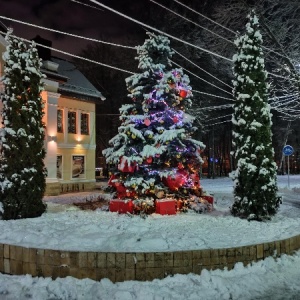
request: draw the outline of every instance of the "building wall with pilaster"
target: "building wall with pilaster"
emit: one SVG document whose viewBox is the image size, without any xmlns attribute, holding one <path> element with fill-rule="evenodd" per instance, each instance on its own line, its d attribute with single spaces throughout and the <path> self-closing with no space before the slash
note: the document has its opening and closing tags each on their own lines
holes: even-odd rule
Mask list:
<svg viewBox="0 0 300 300">
<path fill-rule="evenodd" d="M 63 112 L 63 132 L 57 134 L 57 155 L 62 157 L 62 174 L 60 174 L 61 178 L 59 180 L 62 193 L 63 192 L 94 189 L 95 183 L 95 163 L 96 141 L 96 137 L 95 130 L 96 122 L 95 103 L 85 102 L 78 99 L 70 98 L 61 96 L 58 100 L 58 104 L 57 109 L 61 109 Z M 68 133 L 68 112 L 70 111 L 76 113 L 76 133 Z M 81 131 L 80 117 L 82 113 L 89 115 L 89 134 L 83 134 Z M 74 165 L 76 158 L 83 158 L 83 168 L 82 173 L 77 176 L 73 173 L 76 172 Z"/>
<path fill-rule="evenodd" d="M 45 125 L 45 146 L 46 152 L 45 163 L 48 173 L 46 180 L 46 195 L 56 195 L 65 192 L 87 190 L 94 189 L 95 185 L 95 163 L 96 141 L 95 127 L 96 123 L 96 107 L 95 103 L 86 101 L 80 98 L 80 95 L 76 98 L 67 97 L 59 93 L 59 82 L 48 77 L 43 80 L 45 90 L 41 94 L 44 104 L 44 113 L 43 121 Z M 76 126 L 76 133 L 68 133 L 68 111 L 76 112 L 77 119 Z M 0 75 L 3 76 L 4 72 L 4 63 L 2 55 L 6 50 L 7 43 L 0 34 Z M 89 131 L 87 135 L 81 132 L 80 116 L 83 113 L 88 115 L 88 123 Z M 57 113 L 58 109 L 63 110 L 63 132 L 57 132 Z M 74 174 L 74 164 L 81 160 L 82 164 L 80 171 Z M 2 103 L 0 100 L 0 128 L 3 127 L 1 117 Z M 0 78 L 0 92 L 4 92 L 4 87 Z"/>
</svg>

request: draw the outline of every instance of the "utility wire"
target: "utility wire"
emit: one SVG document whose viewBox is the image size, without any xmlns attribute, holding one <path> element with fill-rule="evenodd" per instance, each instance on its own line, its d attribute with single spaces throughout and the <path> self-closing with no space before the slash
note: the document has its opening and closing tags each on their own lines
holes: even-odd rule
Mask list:
<svg viewBox="0 0 300 300">
<path fill-rule="evenodd" d="M 215 120 L 223 118 L 228 117 L 230 116 L 231 118 L 232 114 L 228 114 L 226 115 L 225 115 L 213 118 L 209 119 L 210 120 L 205 119 L 202 121 L 207 122 L 210 121 L 208 122 Z"/>
<path fill-rule="evenodd" d="M 197 26 L 225 40 L 230 43 L 234 44 L 235 43 L 231 41 L 208 29 L 179 14 L 172 10 L 160 4 L 153 0 L 150 0 L 150 2 L 152 2 L 158 5 L 172 13 L 187 21 L 192 23 Z M 172 0 L 179 4 L 194 12 L 216 24 L 233 33 L 235 33 L 233 31 L 222 25 L 203 15 L 176 0 Z M 262 46 L 262 48 L 272 52 L 282 57 L 286 58 L 290 60 L 287 56 L 277 52 L 275 50 Z M 285 77 L 278 75 L 270 73 L 269 74 L 275 77 L 281 78 L 285 78 Z M 180 54 L 174 50 L 177 54 L 182 55 Z M 291 80 L 296 81 L 298 80 L 295 80 L 291 79 Z"/>
<path fill-rule="evenodd" d="M 218 98 L 227 100 L 231 101 L 235 101 L 234 99 L 230 98 L 228 98 L 212 94 L 204 92 L 203 92 L 196 90 L 193 89 L 192 92 L 195 93 L 203 94 L 204 95 Z"/>
<path fill-rule="evenodd" d="M 58 52 L 63 54 L 68 55 L 75 58 L 87 61 L 91 63 L 99 64 L 100 65 L 114 69 L 120 71 L 128 73 L 133 75 L 135 73 L 115 67 L 105 64 L 92 60 L 82 57 L 76 55 L 63 51 L 56 49 L 52 47 L 46 46 L 24 38 L 18 37 L 12 34 L 10 34 L 12 37 L 25 41 L 29 43 L 34 43 L 39 46 L 42 47 Z M 220 98 L 222 98 L 233 101 L 232 99 L 227 98 L 219 96 L 206 93 L 194 90 L 193 92 L 205 94 L 215 97 Z M 214 108 L 212 107 L 207 107 L 206 109 L 212 110 Z M 7 34 L 5 32 L 1 31 L 0 32 L 0 33 L 5 34 Z"/>
<path fill-rule="evenodd" d="M 231 122 L 233 120 L 231 119 L 227 120 L 224 121 L 220 122 L 219 122 L 212 124 L 203 124 L 203 127 L 207 127 L 216 125 L 223 124 L 229 122 Z"/>
<path fill-rule="evenodd" d="M 213 55 L 224 59 L 228 61 L 232 62 L 232 60 L 222 56 L 218 54 L 187 42 L 168 34 L 153 27 L 143 23 L 130 17 L 119 12 L 95 0 L 89 0 L 92 2 L 109 10 L 121 16 L 147 28 L 153 30 L 169 37 L 176 40 L 188 45 L 196 48 Z M 212 20 L 209 20 L 216 24 L 234 33 L 234 32 L 230 30 L 222 25 L 217 23 Z M 284 78 L 283 76 L 277 75 L 270 73 L 268 74 L 272 75 L 272 76 Z M 184 5 L 184 7 L 185 7 L 197 13 L 197 12 Z M 179 1 L 175 0 L 172 1 L 174 1 L 182 5 Z M 207 18 L 205 19 L 210 19 L 201 14 L 200 13 L 201 16 Z"/>
<path fill-rule="evenodd" d="M 170 38 L 178 41 L 185 44 L 200 50 L 204 52 L 208 53 L 212 55 L 223 59 L 232 62 L 232 61 L 233 60 L 228 58 L 208 50 L 188 42 L 169 34 L 162 31 L 146 24 L 130 17 L 111 8 L 95 0 L 90 0 L 90 2 L 94 3 L 111 11 L 119 15 L 136 23 L 149 29 L 157 32 Z"/>
<path fill-rule="evenodd" d="M 135 73 L 125 70 L 111 66 L 95 61 L 71 54 L 67 52 L 56 49 L 52 47 L 47 46 L 22 38 L 16 36 L 12 34 L 11 35 L 11 36 L 30 43 L 34 43 L 39 46 L 67 55 L 93 63 L 121 71 L 132 74 L 136 74 Z M 233 106 L 232 104 L 226 104 L 224 105 L 214 106 L 199 108 L 199 110 L 216 110 L 218 109 L 229 108 Z M 276 106 L 274 107 L 271 106 L 271 108 L 291 118 L 293 116 L 284 111 L 299 112 L 299 110 L 297 110 L 286 108 L 276 109 Z M 192 92 L 198 92 L 203 94 L 207 94 L 208 93 L 200 92 L 195 90 Z M 209 95 L 222 98 L 219 96 L 208 94 Z M 223 123 L 225 122 L 222 122 L 218 123 L 214 123 L 216 124 L 214 125 Z M 0 31 L 0 33 L 5 34 L 5 32 Z M 226 98 L 229 100 L 235 100 L 231 99 Z"/>
<path fill-rule="evenodd" d="M 102 43 L 114 46 L 132 49 L 136 50 L 136 47 L 126 46 L 118 44 L 112 43 L 107 42 L 73 34 L 72 34 L 65 32 L 48 28 L 30 23 L 3 16 L 0 16 L 0 18 L 11 21 L 41 29 L 61 34 L 70 36 L 72 37 L 79 38 L 95 42 Z M 188 59 L 177 51 L 173 49 L 171 50 L 173 50 L 179 55 L 184 58 L 192 64 L 196 66 L 204 72 L 211 76 L 220 82 L 230 87 L 230 86 L 210 73 L 195 64 L 195 63 Z M 51 49 L 54 51 L 58 52 L 75 57 L 81 59 L 91 62 L 95 62 L 94 61 L 89 59 L 80 57 L 76 55 L 65 52 L 62 51 L 54 48 L 49 47 L 49 49 Z M 208 84 L 216 87 L 227 93 L 229 93 L 228 92 L 216 86 L 194 74 L 186 69 L 185 70 Z M 132 74 L 134 74 L 135 73 L 118 68 L 110 66 L 111 68 L 115 69 Z M 101 65 L 109 67 L 109 65 L 97 62 L 94 63 L 98 64 L 102 64 Z M 71 1 L 82 4 L 80 2 L 72 0 Z M 46 48 L 48 47 L 43 45 L 42 45 L 38 45 Z M 94 8 L 93 6 L 90 7 Z"/>
<path fill-rule="evenodd" d="M 38 46 L 53 50 L 53 51 L 76 58 L 100 65 L 117 70 L 127 73 L 132 74 L 132 75 L 136 73 L 134 73 L 130 71 L 119 68 L 105 64 L 89 59 L 76 55 L 51 47 L 36 43 Z M 233 101 L 233 99 L 231 99 L 224 97 L 207 93 L 194 90 L 192 91 L 198 93 L 199 93 L 210 96 L 227 100 L 229 100 Z M 32 41 L 19 37 L 16 36 L 12 34 L 10 35 L 16 38 L 18 38 L 27 42 L 32 43 Z M 7 33 L 5 32 L 0 31 L 0 33 L 5 34 Z M 197 76 L 196 74 L 195 76 L 202 80 L 205 80 Z M 190 73 L 193 75 L 194 75 L 191 71 Z M 210 84 L 209 82 L 206 83 Z"/>
<path fill-rule="evenodd" d="M 197 64 L 190 60 L 186 57 L 181 54 L 173 48 L 172 49 L 173 51 L 180 56 L 186 60 L 190 63 L 195 66 L 199 69 L 207 74 L 221 83 L 227 86 L 232 89 L 232 86 L 229 85 L 215 76 L 210 73 L 197 65 Z"/>
<path fill-rule="evenodd" d="M 47 48 L 60 53 L 71 56 L 72 57 L 83 60 L 103 66 L 110 68 L 127 73 L 131 74 L 135 74 L 133 72 L 112 66 L 102 63 L 76 55 L 50 47 L 41 44 L 35 43 L 38 45 L 42 47 Z M 231 99 L 220 96 L 194 90 L 193 91 L 193 92 L 202 94 L 218 98 L 234 101 L 235 100 Z M 270 106 L 273 107 L 271 108 L 283 113 L 283 110 L 288 110 L 284 108 L 279 109 L 275 109 L 276 108 L 283 105 L 276 103 L 278 101 L 274 101 L 276 105 Z M 200 79 L 211 85 L 213 85 L 191 72 L 186 69 L 183 68 L 185 70 Z M 12 35 L 12 36 L 28 42 L 31 43 L 32 41 Z M 52 31 L 56 31 L 44 27 L 38 26 L 37 27 L 48 30 Z M 270 73 L 271 75 L 283 78 L 285 77 L 278 75 Z M 26 25 L 31 25 L 31 24 L 24 22 L 20 21 L 18 22 L 23 23 Z M 109 43 L 115 46 L 121 46 L 121 47 L 124 45 L 120 45 Z M 70 34 L 69 35 L 73 36 L 81 38 L 85 38 L 83 37 L 77 36 Z M 1 19 L 1 17 L 5 19 L 10 19 L 5 17 L 0 16 Z M 288 103 L 293 102 L 293 101 L 289 99 Z M 64 34 L 68 34 L 69 33 L 59 32 L 60 33 Z M 182 68 L 181 66 L 173 62 L 173 63 Z M 180 54 L 176 51 L 176 53 L 184 57 L 184 56 Z M 220 88 L 214 85 L 213 86 L 215 87 L 219 89 L 220 89 Z M 226 91 L 222 89 L 221 89 L 223 91 L 228 93 L 230 93 Z M 129 48 L 133 49 L 137 48 L 131 47 Z M 4 34 L 6 33 L 0 31 L 0 32 Z M 124 47 L 128 48 L 128 46 L 124 46 Z M 280 96 L 283 97 L 288 97 L 286 96 Z M 16 20 L 12 19 L 11 20 L 15 21 Z M 272 100 L 276 98 L 275 96 Z M 294 111 L 298 111 L 296 110 L 291 110 Z"/>
<path fill-rule="evenodd" d="M 237 35 L 235 34 L 237 33 L 232 30 L 211 19 L 204 15 L 198 12 L 186 5 L 176 0 L 172 0 L 175 2 L 193 12 L 208 20 L 213 23 L 219 26 L 235 35 Z"/>
<path fill-rule="evenodd" d="M 66 32 L 61 31 L 33 24 L 7 17 L 3 16 L 0 16 L 0 18 L 8 20 L 19 23 L 25 25 L 45 30 L 52 32 L 58 33 L 60 34 L 82 39 L 91 41 L 110 45 L 118 47 L 126 48 L 134 50 L 138 49 L 136 47 L 126 46 L 124 45 L 107 42 L 95 39 L 77 35 Z M 230 86 L 207 71 L 198 66 L 193 62 L 184 56 L 174 49 L 172 49 L 172 50 L 192 64 L 196 66 L 201 70 L 217 80 L 222 83 L 230 87 Z M 80 2 L 72 0 L 70 0 L 79 3 L 81 3 Z M 90 7 L 94 8 L 93 6 Z"/>
<path fill-rule="evenodd" d="M 295 99 L 296 100 L 300 99 L 298 97 L 296 98 L 297 97 L 293 98 L 283 101 L 281 100 L 280 102 L 278 101 L 275 102 L 275 100 L 272 104 L 271 103 L 272 107 L 276 108 L 275 107 L 277 108 L 282 106 L 286 106 L 291 103 L 298 105 L 299 104 L 295 103 Z"/>
<path fill-rule="evenodd" d="M 214 32 L 209 29 L 204 27 L 193 21 L 187 18 L 172 10 L 166 7 L 161 4 L 160 4 L 153 0 L 151 0 L 149 1 L 159 6 L 181 18 L 193 24 L 202 29 L 207 31 L 212 34 L 228 42 L 229 43 L 234 44 L 234 42 L 227 39 L 225 37 L 218 34 Z"/>
<path fill-rule="evenodd" d="M 127 70 L 116 67 L 106 64 L 99 62 L 86 58 L 76 55 L 51 47 L 41 44 L 29 40 L 24 38 L 18 37 L 12 34 L 10 34 L 12 37 L 25 41 L 29 43 L 33 43 L 33 42 L 37 45 L 41 47 L 49 49 L 75 58 L 100 65 L 106 67 L 120 71 L 131 74 L 132 75 L 136 73 Z M 5 34 L 7 33 L 0 31 L 0 33 Z"/>
<path fill-rule="evenodd" d="M 232 95 L 232 93 L 225 90 L 217 86 L 202 78 L 190 71 L 184 68 L 178 64 L 171 60 L 172 63 L 177 66 L 181 68 L 187 72 L 191 74 L 197 78 L 214 87 L 228 94 Z"/>
<path fill-rule="evenodd" d="M 130 46 L 126 46 L 118 44 L 107 42 L 95 39 L 77 35 L 52 29 L 30 23 L 29 23 L 11 18 L 3 16 L 0 16 L 1 19 L 3 19 L 11 21 L 25 25 L 41 29 L 61 34 L 66 35 L 73 37 L 82 39 L 94 42 L 101 43 L 114 46 L 131 49 L 137 49 L 134 47 Z M 75 0 L 70 0 L 73 1 Z"/>
<path fill-rule="evenodd" d="M 291 94 L 280 96 L 276 96 L 272 98 L 269 98 L 269 102 L 271 100 L 281 99 L 283 98 L 298 97 L 299 95 L 299 93 L 295 93 L 297 94 Z"/>
<path fill-rule="evenodd" d="M 93 6 L 92 6 L 88 4 L 82 3 L 78 1 L 74 0 L 70 0 L 73 2 L 84 5 L 85 6 L 98 10 L 104 12 L 104 10 L 100 8 Z"/>
<path fill-rule="evenodd" d="M 268 72 L 268 74 L 269 74 L 274 77 L 285 79 L 287 78 L 283 76 L 276 74 Z M 298 82 L 298 80 L 290 78 L 289 77 L 288 80 L 292 81 L 297 82 Z"/>
<path fill-rule="evenodd" d="M 228 114 L 226 115 L 225 115 L 213 118 L 207 119 L 203 119 L 201 123 L 204 127 L 207 126 L 213 125 L 211 123 L 212 121 L 214 121 L 218 119 L 230 117 L 230 119 L 224 120 L 214 124 L 214 125 L 219 124 L 226 122 L 231 121 L 232 117 L 232 114 Z M 210 123 L 206 124 L 208 123 L 206 122 L 210 122 Z"/>
<path fill-rule="evenodd" d="M 216 110 L 226 108 L 224 109 L 233 107 L 233 104 L 225 104 L 223 105 L 212 106 L 206 107 L 201 107 L 197 110 Z"/>
<path fill-rule="evenodd" d="M 197 14 L 213 23 L 234 34 L 236 35 L 237 33 L 230 29 L 225 26 L 224 26 L 208 17 L 198 12 L 186 5 L 182 3 L 177 0 L 172 0 L 175 2 L 189 10 Z M 266 50 L 267 50 L 276 54 L 289 60 L 291 59 L 284 54 L 282 54 L 274 50 L 264 46 L 261 47 Z M 263 27 L 262 28 L 263 30 Z"/>
</svg>

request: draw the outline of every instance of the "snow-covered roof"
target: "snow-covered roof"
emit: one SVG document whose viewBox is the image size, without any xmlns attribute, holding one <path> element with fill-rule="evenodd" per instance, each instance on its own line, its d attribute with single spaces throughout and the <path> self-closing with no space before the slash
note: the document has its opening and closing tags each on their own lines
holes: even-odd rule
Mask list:
<svg viewBox="0 0 300 300">
<path fill-rule="evenodd" d="M 45 70 L 45 74 L 49 77 L 53 77 L 57 79 L 64 79 L 59 81 L 59 92 L 65 95 L 74 96 L 80 96 L 81 99 L 89 101 L 99 99 L 104 100 L 106 99 L 101 92 L 96 89 L 92 84 L 77 68 L 74 64 L 66 60 L 61 59 L 56 57 L 51 57 L 51 61 L 58 64 L 57 73 L 49 70 Z"/>
</svg>

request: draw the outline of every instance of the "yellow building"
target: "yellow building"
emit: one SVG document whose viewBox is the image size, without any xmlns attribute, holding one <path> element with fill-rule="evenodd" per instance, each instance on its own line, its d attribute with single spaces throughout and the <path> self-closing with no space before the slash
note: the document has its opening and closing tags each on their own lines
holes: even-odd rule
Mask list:
<svg viewBox="0 0 300 300">
<path fill-rule="evenodd" d="M 90 190 L 95 188 L 95 169 L 96 137 L 95 131 L 96 121 L 96 104 L 106 99 L 103 96 L 71 62 L 61 59 L 52 57 L 50 50 L 38 47 L 40 57 L 43 59 L 43 66 L 41 70 L 47 77 L 44 81 L 45 89 L 42 93 L 42 98 L 45 102 L 45 111 L 44 122 L 46 127 L 45 138 L 45 146 L 46 152 L 45 165 L 48 171 L 48 175 L 46 179 L 46 195 L 55 195 L 66 192 L 75 191 L 83 191 Z M 6 49 L 6 42 L 0 34 L 0 52 L 1 56 L 0 60 L 1 74 L 3 74 L 3 65 L 2 54 Z M 38 37 L 34 39 L 38 44 L 48 42 Z"/>
</svg>

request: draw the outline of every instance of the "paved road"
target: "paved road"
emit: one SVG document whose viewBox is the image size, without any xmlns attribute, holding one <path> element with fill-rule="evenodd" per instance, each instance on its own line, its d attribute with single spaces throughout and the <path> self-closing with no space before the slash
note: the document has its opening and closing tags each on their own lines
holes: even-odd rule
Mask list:
<svg viewBox="0 0 300 300">
<path fill-rule="evenodd" d="M 285 190 L 283 191 L 279 191 L 279 195 L 282 196 L 283 203 L 289 205 L 299 208 L 300 208 L 300 193 L 296 192 L 292 190 Z"/>
</svg>

